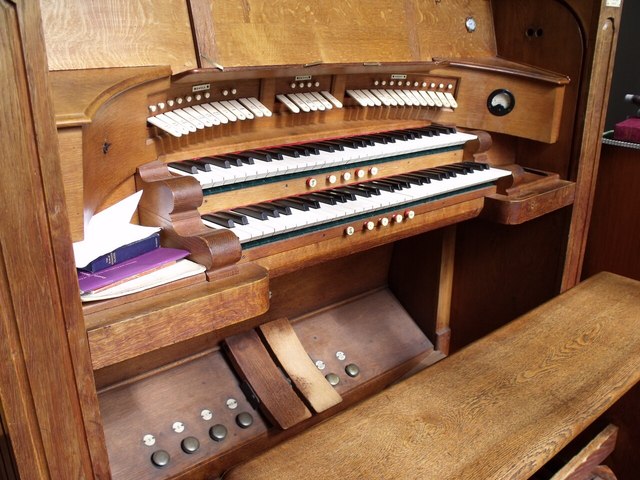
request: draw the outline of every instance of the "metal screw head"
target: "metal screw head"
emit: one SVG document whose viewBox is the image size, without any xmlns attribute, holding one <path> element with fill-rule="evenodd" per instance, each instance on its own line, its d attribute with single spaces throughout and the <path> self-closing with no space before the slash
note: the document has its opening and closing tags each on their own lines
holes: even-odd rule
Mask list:
<svg viewBox="0 0 640 480">
<path fill-rule="evenodd" d="M 335 355 L 338 360 L 343 361 L 346 359 L 346 355 L 344 352 L 340 351 L 337 351 Z"/>
<path fill-rule="evenodd" d="M 471 33 L 475 31 L 477 27 L 477 25 L 476 21 L 474 17 L 467 17 L 465 21 L 465 25 L 468 32 Z"/>
<path fill-rule="evenodd" d="M 326 364 L 321 360 L 317 360 L 315 363 L 316 367 L 320 370 L 324 370 L 326 368 Z"/>
<path fill-rule="evenodd" d="M 340 381 L 339 377 L 335 374 L 334 373 L 330 373 L 325 376 L 326 380 L 330 383 L 330 385 L 334 386 L 338 385 Z"/>
<path fill-rule="evenodd" d="M 232 398 L 228 398 L 226 402 L 226 406 L 230 409 L 235 409 L 238 407 L 238 403 L 236 399 Z"/>
<path fill-rule="evenodd" d="M 146 434 L 145 436 L 144 434 L 143 441 L 144 445 L 149 446 L 153 446 L 156 442 L 156 441 L 155 437 L 151 434 Z"/>
</svg>

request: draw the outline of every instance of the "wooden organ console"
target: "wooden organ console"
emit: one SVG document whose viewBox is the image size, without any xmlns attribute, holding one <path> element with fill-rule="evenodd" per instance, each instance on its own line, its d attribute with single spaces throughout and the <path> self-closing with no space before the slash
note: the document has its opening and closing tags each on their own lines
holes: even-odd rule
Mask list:
<svg viewBox="0 0 640 480">
<path fill-rule="evenodd" d="M 53 108 L 35 111 L 38 123 L 54 112 L 56 130 L 36 150 L 60 152 L 50 169 L 39 168 L 44 192 L 53 264 L 45 274 L 57 289 L 54 337 L 66 359 L 42 356 L 60 366 L 60 378 L 45 380 L 68 392 L 48 416 L 68 412 L 63 433 L 52 427 L 35 441 L 36 460 L 26 467 L 24 450 L 12 452 L 25 478 L 214 478 L 440 360 L 460 347 L 578 283 L 601 128 L 621 2 L 545 1 L 270 2 L 262 1 L 40 1 L 41 15 L 27 2 L 2 1 L 6 25 L 18 25 L 34 37 L 24 48 L 41 56 L 23 56 L 30 67 L 23 83 L 29 86 L 46 49 Z M 92 215 L 139 190 L 144 191 L 134 221 L 162 228 L 162 245 L 187 249 L 191 259 L 207 268 L 203 274 L 128 296 L 81 305 L 69 257 L 71 242 L 81 240 Z M 29 407 L 3 398 L 2 417 L 28 416 Z M 37 393 L 20 393 L 37 408 L 45 404 L 47 386 Z M 5 378 L 21 384 L 19 368 Z M 51 208 L 63 205 L 63 220 Z"/>
</svg>

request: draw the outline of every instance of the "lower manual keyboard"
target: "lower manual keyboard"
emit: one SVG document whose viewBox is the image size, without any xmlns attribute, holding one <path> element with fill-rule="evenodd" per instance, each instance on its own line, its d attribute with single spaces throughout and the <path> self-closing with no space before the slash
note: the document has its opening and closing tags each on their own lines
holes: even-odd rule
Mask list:
<svg viewBox="0 0 640 480">
<path fill-rule="evenodd" d="M 235 233 L 243 245 L 257 240 L 273 238 L 293 232 L 304 233 L 310 228 L 335 222 L 348 221 L 356 217 L 403 206 L 410 206 L 437 197 L 488 184 L 508 175 L 512 172 L 490 167 L 486 164 L 471 162 L 462 162 L 369 181 L 240 207 L 208 214 L 202 216 L 204 224 L 212 228 L 225 228 Z"/>
</svg>

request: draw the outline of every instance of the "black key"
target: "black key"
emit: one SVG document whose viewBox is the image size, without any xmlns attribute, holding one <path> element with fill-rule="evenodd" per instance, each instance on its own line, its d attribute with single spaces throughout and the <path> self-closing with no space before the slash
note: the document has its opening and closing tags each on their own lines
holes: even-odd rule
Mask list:
<svg viewBox="0 0 640 480">
<path fill-rule="evenodd" d="M 242 166 L 244 157 L 234 154 L 225 154 L 223 155 L 219 155 L 216 157 L 226 160 L 228 160 L 231 166 Z"/>
<path fill-rule="evenodd" d="M 275 218 L 279 217 L 281 212 L 279 208 L 272 204 L 266 202 L 264 203 L 256 204 L 252 205 L 252 208 L 259 209 L 265 212 L 269 216 Z M 291 213 L 290 208 L 287 214 Z"/>
<path fill-rule="evenodd" d="M 371 183 L 373 183 L 377 186 L 381 184 L 385 185 L 389 185 L 392 189 L 392 191 L 398 191 L 402 190 L 403 186 L 399 183 L 391 180 L 389 179 L 380 179 L 373 182 Z"/>
<path fill-rule="evenodd" d="M 400 132 L 394 131 L 392 132 L 387 132 L 386 135 L 401 141 L 407 141 L 410 139 L 409 135 Z"/>
<path fill-rule="evenodd" d="M 201 161 L 218 167 L 227 169 L 232 167 L 231 166 L 231 162 L 227 159 L 218 157 L 204 157 L 199 160 Z"/>
<path fill-rule="evenodd" d="M 255 207 L 263 207 L 283 215 L 291 215 L 291 207 L 286 205 L 278 205 L 274 202 L 266 202 L 264 203 L 256 204 Z"/>
<path fill-rule="evenodd" d="M 321 151 L 332 153 L 336 150 L 337 150 L 336 146 L 329 144 L 321 142 L 322 143 L 316 143 L 306 144 L 307 147 L 313 149 L 318 153 Z"/>
<path fill-rule="evenodd" d="M 404 175 L 400 175 L 393 177 L 398 179 L 410 183 L 408 184 L 421 185 L 425 183 L 426 183 L 424 179 L 418 176 L 413 176 L 406 174 Z"/>
<path fill-rule="evenodd" d="M 244 225 L 248 225 L 248 219 L 243 215 L 236 213 L 232 211 L 220 211 L 214 214 L 221 218 L 229 219 L 238 224 Z"/>
<path fill-rule="evenodd" d="M 397 189 L 392 186 L 388 184 L 379 182 L 377 181 L 367 182 L 366 186 L 373 186 L 381 190 L 389 192 L 393 192 Z"/>
<path fill-rule="evenodd" d="M 413 172 L 413 174 L 422 176 L 427 179 L 432 180 L 442 180 L 446 177 L 440 172 L 429 170 L 422 170 L 424 171 Z"/>
<path fill-rule="evenodd" d="M 352 184 L 351 188 L 355 188 L 361 190 L 369 192 L 372 195 L 381 195 L 380 188 L 379 188 L 374 185 L 370 185 L 369 183 L 361 183 L 363 184 L 353 185 Z"/>
<path fill-rule="evenodd" d="M 258 160 L 270 162 L 273 159 L 271 155 L 268 151 L 264 151 L 252 150 L 253 151 L 237 152 L 238 156 L 239 155 Z"/>
<path fill-rule="evenodd" d="M 355 137 L 350 137 L 353 139 L 357 141 L 362 142 L 364 146 L 373 146 L 375 145 L 375 141 L 371 138 L 368 136 L 357 136 Z"/>
<path fill-rule="evenodd" d="M 226 156 L 224 157 L 230 157 L 235 159 L 239 161 L 240 164 L 246 164 L 253 165 L 255 162 L 255 158 L 249 155 L 244 152 L 241 153 L 224 155 Z"/>
<path fill-rule="evenodd" d="M 282 148 L 290 151 L 294 151 L 298 153 L 301 156 L 307 156 L 311 155 L 311 150 L 305 147 L 307 146 L 303 145 L 288 145 L 290 146 L 280 147 Z"/>
<path fill-rule="evenodd" d="M 445 134 L 449 134 L 456 133 L 456 128 L 454 127 L 440 125 L 436 124 L 433 124 L 429 127 L 441 133 Z"/>
<path fill-rule="evenodd" d="M 448 165 L 446 168 L 460 174 L 465 175 L 473 172 L 473 169 L 470 167 L 462 165 Z"/>
<path fill-rule="evenodd" d="M 172 162 L 167 165 L 178 170 L 191 174 L 195 174 L 199 173 L 197 167 L 188 165 L 183 162 Z"/>
<path fill-rule="evenodd" d="M 345 148 L 357 149 L 360 146 L 355 142 L 348 141 L 348 139 L 336 139 L 332 140 L 326 141 L 327 143 L 341 147 L 342 148 L 338 148 L 342 150 Z"/>
<path fill-rule="evenodd" d="M 375 142 L 384 144 L 391 143 L 395 143 L 395 138 L 382 134 L 373 134 L 369 135 Z"/>
<path fill-rule="evenodd" d="M 309 211 L 309 205 L 303 202 L 297 202 L 290 199 L 282 199 L 280 200 L 275 200 L 271 202 L 275 205 L 282 208 L 292 208 L 303 211 Z"/>
<path fill-rule="evenodd" d="M 331 141 L 322 141 L 324 142 L 319 142 L 318 145 L 323 145 L 327 147 L 327 148 L 331 148 L 338 151 L 344 151 L 344 146 L 336 142 L 337 143 L 331 143 Z"/>
<path fill-rule="evenodd" d="M 197 160 L 190 160 L 181 162 L 189 166 L 195 167 L 197 170 L 202 171 L 211 171 L 211 167 L 208 163 L 200 162 Z"/>
<path fill-rule="evenodd" d="M 430 169 L 428 169 L 434 172 L 437 172 L 442 173 L 444 178 L 449 178 L 456 177 L 456 173 L 452 171 L 448 170 L 444 167 L 435 167 Z"/>
<path fill-rule="evenodd" d="M 263 211 L 259 210 L 249 207 L 239 207 L 234 209 L 234 212 L 238 214 L 253 218 L 260 220 L 266 220 L 270 217 Z"/>
<path fill-rule="evenodd" d="M 316 192 L 316 193 L 304 195 L 299 198 L 307 199 L 330 205 L 334 205 L 337 203 L 336 199 L 329 195 L 323 195 L 322 192 Z"/>
<path fill-rule="evenodd" d="M 420 182 L 422 182 L 419 184 L 429 184 L 431 180 L 430 178 L 413 173 L 407 173 L 409 174 L 404 174 L 405 177 L 415 179 Z"/>
<path fill-rule="evenodd" d="M 355 196 L 359 196 L 367 198 L 371 197 L 372 193 L 371 190 L 363 188 L 359 188 L 354 186 L 350 186 L 346 187 L 342 187 L 335 190 L 349 194 L 351 194 Z"/>
<path fill-rule="evenodd" d="M 294 157 L 297 158 L 300 156 L 299 152 L 294 150 L 290 150 L 285 147 L 280 147 L 270 150 L 270 152 L 278 153 L 281 157 L 280 160 L 285 155 L 290 157 Z"/>
<path fill-rule="evenodd" d="M 484 163 L 476 162 L 462 162 L 462 164 L 466 165 L 473 169 L 474 170 L 478 171 L 487 170 L 490 168 L 488 164 Z"/>
<path fill-rule="evenodd" d="M 302 197 L 290 197 L 286 200 L 296 203 L 301 204 L 306 204 L 309 208 L 313 208 L 316 209 L 320 208 L 320 204 L 321 203 L 316 200 L 310 199 L 306 199 Z"/>
<path fill-rule="evenodd" d="M 428 127 L 423 127 L 418 129 L 417 129 L 420 133 L 422 136 L 431 137 L 439 135 L 439 132 L 433 130 Z"/>
<path fill-rule="evenodd" d="M 235 228 L 235 222 L 229 218 L 221 217 L 215 214 L 206 214 L 201 217 L 205 220 L 216 224 L 226 228 Z"/>
<path fill-rule="evenodd" d="M 275 151 L 275 149 L 270 149 L 265 151 L 270 157 L 273 160 L 281 160 L 284 158 L 283 157 L 282 153 Z"/>
<path fill-rule="evenodd" d="M 329 195 L 335 198 L 337 202 L 344 203 L 345 203 L 349 200 L 354 200 L 356 196 L 350 193 L 343 192 L 339 192 L 334 190 L 328 190 L 321 193 L 328 195 Z"/>
</svg>

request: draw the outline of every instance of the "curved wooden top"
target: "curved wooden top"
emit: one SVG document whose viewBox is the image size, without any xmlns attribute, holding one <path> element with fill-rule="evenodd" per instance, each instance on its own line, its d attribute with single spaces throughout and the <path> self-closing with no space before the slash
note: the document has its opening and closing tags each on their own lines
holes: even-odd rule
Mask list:
<svg viewBox="0 0 640 480">
<path fill-rule="evenodd" d="M 115 68 L 82 70 L 55 71 L 49 72 L 49 78 L 51 83 L 56 117 L 56 126 L 61 127 L 77 126 L 90 123 L 94 114 L 106 101 L 123 92 L 142 83 L 171 76 L 171 69 L 167 66 Z"/>
<path fill-rule="evenodd" d="M 602 273 L 538 308 L 449 358 L 229 472 L 225 479 L 284 479 L 327 480 L 416 478 L 429 479 L 497 479 L 528 478 L 621 396 L 640 380 L 640 283 L 611 274 Z"/>
</svg>

